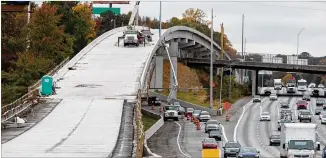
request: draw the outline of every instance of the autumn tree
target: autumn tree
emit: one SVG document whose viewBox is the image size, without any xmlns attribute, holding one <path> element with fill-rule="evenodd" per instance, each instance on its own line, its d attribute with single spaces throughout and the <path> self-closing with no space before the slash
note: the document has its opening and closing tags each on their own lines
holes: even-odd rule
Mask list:
<svg viewBox="0 0 326 158">
<path fill-rule="evenodd" d="M 94 39 L 96 38 L 96 22 L 93 18 L 92 20 L 92 11 L 88 3 L 83 3 L 85 4 L 79 4 L 75 6 L 72 8 L 74 17 L 74 30 L 72 33 L 74 34 L 72 34 L 75 39 L 75 45 L 74 43 L 75 52 L 77 53 L 81 50 Z"/>
<path fill-rule="evenodd" d="M 191 8 L 187 9 L 182 15 L 184 20 L 185 19 L 188 22 L 193 22 L 197 23 L 208 24 L 206 23 L 208 22 L 203 19 L 207 16 L 206 15 L 203 10 L 196 8 L 198 9 Z"/>
<path fill-rule="evenodd" d="M 34 16 L 32 16 L 29 27 L 30 29 L 30 47 L 29 51 L 34 53 L 38 56 L 44 57 L 48 59 L 53 59 L 56 64 L 60 63 L 64 58 L 68 56 L 72 56 L 73 52 L 73 39 L 68 35 L 64 33 L 64 25 L 58 25 L 61 19 L 62 15 L 56 15 L 57 7 L 49 4 L 43 3 L 41 7 L 35 11 Z"/>
<path fill-rule="evenodd" d="M 8 12 L 2 12 L 1 19 L 1 25 L 4 27 L 1 27 L 1 44 L 2 70 L 8 71 L 9 67 L 11 66 L 11 62 L 13 62 L 17 60 L 17 53 L 25 51 L 25 50 L 27 46 L 27 34 L 28 32 L 25 26 L 27 23 L 27 17 L 24 13 Z"/>
<path fill-rule="evenodd" d="M 293 77 L 292 74 L 286 74 L 282 79 L 283 84 L 285 85 L 287 82 L 289 80 Z"/>
</svg>

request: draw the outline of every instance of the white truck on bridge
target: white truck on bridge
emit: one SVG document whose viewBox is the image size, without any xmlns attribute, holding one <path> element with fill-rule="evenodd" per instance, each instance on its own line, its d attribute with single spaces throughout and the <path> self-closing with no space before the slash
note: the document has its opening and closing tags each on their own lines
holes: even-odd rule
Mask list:
<svg viewBox="0 0 326 158">
<path fill-rule="evenodd" d="M 307 89 L 307 81 L 303 79 L 299 79 L 301 80 L 298 80 L 297 84 L 298 88 L 298 91 L 306 91 Z"/>
<path fill-rule="evenodd" d="M 316 156 L 316 150 L 320 150 L 320 146 L 316 139 L 317 134 L 316 133 L 316 124 L 310 123 L 285 123 L 283 127 L 284 129 L 281 130 L 281 142 L 280 157 L 283 158 L 308 157 L 311 158 L 315 158 Z"/>
<path fill-rule="evenodd" d="M 274 79 L 274 90 L 282 90 L 282 80 L 280 79 Z"/>
</svg>

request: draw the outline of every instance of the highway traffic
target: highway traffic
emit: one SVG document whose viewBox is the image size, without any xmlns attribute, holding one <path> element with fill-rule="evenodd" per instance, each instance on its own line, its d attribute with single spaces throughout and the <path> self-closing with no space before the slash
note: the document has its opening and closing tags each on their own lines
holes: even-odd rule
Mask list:
<svg viewBox="0 0 326 158">
<path fill-rule="evenodd" d="M 225 118 L 220 116 L 210 116 L 207 120 L 216 120 L 220 123 L 218 131 L 222 134 L 221 141 L 217 141 L 220 157 L 240 157 L 242 150 L 248 150 L 248 152 L 241 155 L 253 154 L 263 158 L 271 158 L 280 157 L 282 147 L 281 142 L 283 135 L 293 127 L 288 127 L 287 123 L 298 125 L 303 127 L 311 124 L 316 126 L 316 130 L 311 130 L 316 132 L 316 140 L 314 140 L 314 146 L 313 150 L 316 157 L 322 157 L 322 148 L 326 146 L 326 126 L 321 123 L 326 112 L 322 112 L 326 109 L 325 98 L 308 97 L 310 98 L 295 96 L 291 97 L 285 96 L 279 96 L 272 94 L 269 96 L 254 96 L 252 100 L 246 104 L 232 116 L 229 121 L 225 121 Z M 166 120 L 162 128 L 151 138 L 148 141 L 149 146 L 153 152 L 164 157 L 172 157 L 178 155 L 177 157 L 200 157 L 204 150 L 202 141 L 209 137 L 209 133 L 205 133 L 205 119 L 200 124 L 202 130 L 196 130 L 196 125 L 186 118 L 182 119 L 180 114 L 177 120 Z M 238 150 L 237 154 L 228 155 L 228 150 L 224 148 L 228 142 L 238 142 L 241 147 L 240 151 Z M 302 101 L 307 104 L 300 110 Z M 155 107 L 157 113 L 159 113 L 159 107 Z M 148 110 L 151 110 L 151 106 L 147 106 Z M 296 132 L 300 132 L 300 129 L 296 129 Z M 168 106 L 176 106 L 174 105 L 165 105 Z M 162 115 L 165 115 L 163 110 Z M 201 118 L 199 113 L 198 118 Z M 188 108 L 181 108 L 185 110 Z"/>
</svg>

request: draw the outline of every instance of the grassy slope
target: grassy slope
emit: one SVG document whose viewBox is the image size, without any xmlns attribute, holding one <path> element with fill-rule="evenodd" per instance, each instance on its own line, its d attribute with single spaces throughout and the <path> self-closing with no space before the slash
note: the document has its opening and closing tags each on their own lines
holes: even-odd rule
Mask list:
<svg viewBox="0 0 326 158">
<path fill-rule="evenodd" d="M 144 127 L 145 132 L 147 130 L 152 126 L 158 121 L 158 119 L 154 118 L 144 115 L 142 115 L 142 119 Z"/>
<path fill-rule="evenodd" d="M 184 90 L 184 88 L 193 88 L 197 87 L 200 88 L 208 85 L 209 83 L 209 74 L 199 70 L 194 70 L 188 67 L 181 63 L 178 63 L 178 68 L 177 72 L 178 76 L 179 90 L 177 96 L 177 98 L 182 100 L 206 107 L 209 107 L 209 95 L 206 90 L 201 90 L 197 92 Z M 168 60 L 164 60 L 163 67 L 163 87 L 167 89 L 170 85 L 170 65 Z M 219 103 L 219 101 L 215 94 L 214 101 L 214 106 L 217 107 Z M 166 95 L 168 95 L 169 91 L 163 91 L 162 93 Z"/>
</svg>

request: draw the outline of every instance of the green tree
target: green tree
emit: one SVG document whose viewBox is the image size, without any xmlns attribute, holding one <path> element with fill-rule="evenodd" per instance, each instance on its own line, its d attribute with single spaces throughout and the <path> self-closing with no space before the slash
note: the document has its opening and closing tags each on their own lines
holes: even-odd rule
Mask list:
<svg viewBox="0 0 326 158">
<path fill-rule="evenodd" d="M 30 47 L 29 51 L 34 53 L 38 56 L 44 57 L 48 59 L 53 59 L 56 64 L 60 63 L 64 58 L 73 54 L 73 40 L 70 35 L 64 34 L 64 25 L 59 25 L 59 21 L 61 20 L 62 15 L 56 15 L 57 7 L 49 4 L 43 3 L 41 7 L 35 11 L 34 15 L 31 19 L 30 26 L 29 24 L 30 32 Z"/>
</svg>

